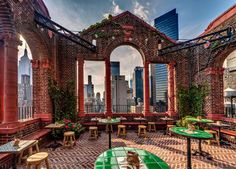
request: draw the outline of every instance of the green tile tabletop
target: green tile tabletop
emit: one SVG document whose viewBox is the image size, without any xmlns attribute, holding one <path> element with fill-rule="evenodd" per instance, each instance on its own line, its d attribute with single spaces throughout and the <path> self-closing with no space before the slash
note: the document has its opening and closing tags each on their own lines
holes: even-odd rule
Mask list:
<svg viewBox="0 0 236 169">
<path fill-rule="evenodd" d="M 120 119 L 116 119 L 115 118 L 111 119 L 110 120 L 108 119 L 100 119 L 99 121 L 100 123 L 111 124 L 119 123 L 120 121 Z"/>
<path fill-rule="evenodd" d="M 129 164 L 128 165 L 127 159 L 127 155 L 128 151 L 132 151 L 137 153 L 139 155 L 140 165 L 140 169 L 169 169 L 169 167 L 166 162 L 161 159 L 155 155 L 145 150 L 135 148 L 127 147 L 117 147 L 108 150 L 99 155 L 95 162 L 94 169 L 127 169 L 128 166 L 131 169 L 136 169 L 136 167 Z"/>
<path fill-rule="evenodd" d="M 199 119 L 191 117 L 190 118 L 186 118 L 187 121 L 198 123 L 212 123 L 215 122 L 209 119 Z"/>
<path fill-rule="evenodd" d="M 213 135 L 207 132 L 200 130 L 189 131 L 189 129 L 184 127 L 174 127 L 170 129 L 173 133 L 187 137 L 199 139 L 209 139 L 213 138 Z"/>
</svg>

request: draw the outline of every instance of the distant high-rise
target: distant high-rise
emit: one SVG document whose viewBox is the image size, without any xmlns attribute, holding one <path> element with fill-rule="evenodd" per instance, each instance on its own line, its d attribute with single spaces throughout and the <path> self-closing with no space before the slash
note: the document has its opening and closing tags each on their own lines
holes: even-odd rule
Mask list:
<svg viewBox="0 0 236 169">
<path fill-rule="evenodd" d="M 152 83 L 154 87 L 155 85 L 156 91 L 152 93 L 155 93 L 156 97 L 156 102 L 160 103 L 161 102 L 167 103 L 167 99 L 168 79 L 167 65 L 165 64 L 152 64 L 151 73 L 152 78 L 153 76 Z M 176 13 L 176 9 L 174 9 L 170 11 L 159 17 L 154 20 L 154 22 L 156 29 L 157 29 L 165 34 L 171 38 L 175 40 L 178 40 L 179 38 L 178 27 L 178 14 Z"/>
<path fill-rule="evenodd" d="M 90 75 L 88 75 L 88 84 L 85 84 L 84 87 L 84 92 L 85 102 L 90 101 L 94 98 L 94 86 L 92 82 L 92 76 Z"/>
<path fill-rule="evenodd" d="M 119 76 L 116 75 L 111 77 L 111 83 L 112 99 L 113 111 L 118 112 L 127 112 L 127 107 L 128 91 L 128 81 L 125 80 L 125 76 L 123 75 L 121 75 Z"/>
<path fill-rule="evenodd" d="M 154 20 L 155 27 L 160 31 L 162 32 L 171 38 L 175 40 L 177 40 L 179 39 L 178 22 L 178 14 L 176 13 L 176 9 L 174 9 L 168 12 L 163 15 L 162 15 Z"/>
<path fill-rule="evenodd" d="M 143 102 L 143 67 L 135 67 L 133 75 L 132 85 L 133 87 L 132 86 L 133 90 L 133 97 L 137 98 L 136 99 L 136 103 L 138 98 L 140 98 Z"/>
<path fill-rule="evenodd" d="M 28 56 L 28 52 L 26 48 L 25 47 L 24 54 L 20 59 L 18 69 L 18 83 L 21 83 L 21 78 L 22 76 L 20 75 L 29 75 L 31 80 L 31 84 L 32 82 L 32 72 L 31 61 Z"/>
<path fill-rule="evenodd" d="M 111 75 L 114 76 L 119 76 L 120 74 L 120 62 L 111 62 L 111 66 L 110 64 L 111 68 Z"/>
</svg>

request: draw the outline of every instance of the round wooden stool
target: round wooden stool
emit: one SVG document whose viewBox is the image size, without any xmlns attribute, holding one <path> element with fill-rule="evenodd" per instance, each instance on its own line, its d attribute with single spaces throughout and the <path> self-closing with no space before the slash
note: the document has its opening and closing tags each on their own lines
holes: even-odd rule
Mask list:
<svg viewBox="0 0 236 169">
<path fill-rule="evenodd" d="M 147 137 L 147 133 L 146 128 L 148 128 L 144 125 L 138 125 L 138 136 L 141 137 L 142 136 Z"/>
<path fill-rule="evenodd" d="M 92 126 L 90 127 L 89 128 L 89 139 L 98 139 L 98 127 Z"/>
<path fill-rule="evenodd" d="M 148 130 L 149 132 L 153 131 L 156 132 L 156 127 L 155 122 L 148 122 Z"/>
<path fill-rule="evenodd" d="M 66 131 L 68 132 L 64 132 L 63 146 L 66 147 L 71 147 L 75 145 L 76 144 L 75 133 L 72 131 Z"/>
<path fill-rule="evenodd" d="M 166 134 L 170 134 L 168 135 L 172 136 L 172 133 L 168 130 L 171 128 L 175 126 L 176 125 L 167 125 L 166 130 Z"/>
<path fill-rule="evenodd" d="M 118 125 L 118 131 L 117 135 L 118 137 L 121 136 L 125 136 L 126 138 L 126 126 L 124 125 Z"/>
<path fill-rule="evenodd" d="M 218 132 L 213 130 L 204 130 L 204 131 L 209 133 L 212 134 L 215 139 L 213 140 L 206 140 L 208 144 L 212 144 L 210 143 L 215 142 L 219 145 L 220 145 L 219 136 L 218 137 Z"/>
<path fill-rule="evenodd" d="M 44 152 L 41 152 L 34 154 L 28 157 L 26 163 L 27 166 L 25 167 L 28 169 L 30 169 L 32 164 L 33 165 L 34 165 L 36 169 L 40 169 L 41 168 L 40 166 L 43 161 L 45 161 L 46 167 L 46 169 L 50 169 L 49 163 L 48 160 L 48 153 Z"/>
</svg>

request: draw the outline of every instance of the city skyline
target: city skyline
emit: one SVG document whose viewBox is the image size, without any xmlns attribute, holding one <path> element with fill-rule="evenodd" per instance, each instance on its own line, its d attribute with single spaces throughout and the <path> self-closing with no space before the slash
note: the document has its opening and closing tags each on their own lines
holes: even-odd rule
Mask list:
<svg viewBox="0 0 236 169">
<path fill-rule="evenodd" d="M 116 1 L 112 0 L 102 1 L 99 4 L 92 0 L 88 1 L 79 1 L 71 0 L 69 4 L 67 1 L 59 0 L 57 1 L 57 5 L 55 5 L 55 1 L 51 0 L 44 0 L 52 19 L 53 20 L 64 26 L 68 29 L 74 31 L 80 31 L 86 28 L 90 25 L 101 21 L 109 13 L 116 15 L 124 11 L 128 10 L 138 16 L 142 18 L 147 22 L 153 26 L 154 24 L 154 18 L 160 16 L 174 8 L 176 8 L 179 15 L 179 21 L 180 39 L 188 39 L 193 38 L 201 34 L 210 22 L 234 4 L 235 2 L 232 0 L 227 1 L 222 4 L 220 0 L 198 1 L 192 1 L 190 2 L 186 0 L 179 2 L 176 0 L 169 1 L 171 0 L 164 1 L 162 0 L 153 1 L 155 0 L 143 1 L 144 0 L 136 1 L 128 1 L 122 0 Z M 104 77 L 105 73 L 104 68 L 104 62 L 88 63 L 86 67 L 86 61 L 85 64 L 85 78 L 88 74 L 92 74 L 94 78 L 95 92 L 100 92 L 104 91 Z M 130 55 L 139 54 L 137 50 L 127 46 L 125 50 L 121 51 L 117 50 L 117 58 L 119 58 L 125 54 Z M 124 70 L 121 63 L 121 75 L 123 70 L 124 71 L 127 78 L 131 75 L 129 70 Z M 201 10 L 196 11 L 193 15 L 193 9 L 198 8 L 196 7 L 201 7 Z M 133 57 L 126 57 L 126 61 L 130 61 L 132 63 Z M 23 47 L 19 47 L 19 55 L 21 56 L 23 52 L 21 49 Z M 29 53 L 29 58 L 33 58 L 30 55 Z M 99 69 L 101 71 L 94 71 Z M 89 10 L 89 13 L 85 12 Z M 142 57 L 141 60 L 141 64 L 142 64 Z M 142 65 L 135 65 L 138 66 L 142 66 Z M 84 80 L 87 81 L 86 77 Z M 203 2 L 205 4 L 202 6 Z M 30 49 L 30 43 L 29 46 Z"/>
</svg>

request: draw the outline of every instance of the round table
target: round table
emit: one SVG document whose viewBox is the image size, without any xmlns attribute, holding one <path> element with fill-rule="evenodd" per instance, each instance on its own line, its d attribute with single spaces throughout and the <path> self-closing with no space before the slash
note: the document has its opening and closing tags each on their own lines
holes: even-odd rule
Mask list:
<svg viewBox="0 0 236 169">
<path fill-rule="evenodd" d="M 113 124 L 120 123 L 120 119 L 109 119 L 111 120 L 107 119 L 101 119 L 100 118 L 99 123 L 102 123 L 108 125 L 108 131 L 109 139 L 108 137 L 109 141 L 109 149 L 111 149 L 111 127 Z"/>
<path fill-rule="evenodd" d="M 230 125 L 222 123 L 210 123 L 211 126 L 219 128 L 218 129 L 218 133 L 220 145 L 222 144 L 221 136 L 220 132 L 222 127 L 230 127 Z"/>
<path fill-rule="evenodd" d="M 116 147 L 118 148 L 113 148 L 108 150 L 104 152 L 98 156 L 95 162 L 94 169 L 103 169 L 107 168 L 114 169 L 122 169 L 120 168 L 129 169 L 133 169 L 137 167 L 129 164 L 128 165 L 127 159 L 127 155 L 128 151 L 136 152 L 139 156 L 140 166 L 140 168 L 145 169 L 170 169 L 170 168 L 167 164 L 167 163 L 157 156 L 145 150 L 141 149 L 134 148 L 128 147 Z"/>
<path fill-rule="evenodd" d="M 174 119 L 173 118 L 165 117 L 163 118 L 159 118 L 164 121 L 165 121 L 166 127 L 166 131 L 165 129 L 164 135 L 168 134 L 166 133 L 168 122 L 169 121 L 174 121 Z"/>
<path fill-rule="evenodd" d="M 215 121 L 213 121 L 209 119 L 200 119 L 192 117 L 188 118 L 186 118 L 187 121 L 198 124 L 199 129 L 201 128 L 201 124 L 213 123 Z M 209 157 L 210 154 L 206 152 L 202 151 L 201 143 L 201 139 L 199 139 L 198 150 L 197 152 L 197 150 L 192 154 L 195 155 L 199 155 L 205 157 L 207 156 L 207 158 L 211 159 L 210 155 Z"/>
<path fill-rule="evenodd" d="M 187 128 L 183 127 L 174 127 L 169 130 L 175 134 L 180 135 L 187 138 L 187 169 L 191 169 L 191 138 L 196 139 L 209 139 L 213 138 L 213 135 L 207 132 L 199 130 L 189 131 Z"/>
</svg>

